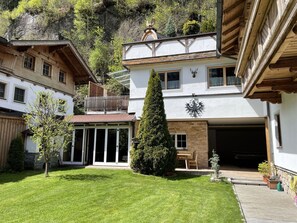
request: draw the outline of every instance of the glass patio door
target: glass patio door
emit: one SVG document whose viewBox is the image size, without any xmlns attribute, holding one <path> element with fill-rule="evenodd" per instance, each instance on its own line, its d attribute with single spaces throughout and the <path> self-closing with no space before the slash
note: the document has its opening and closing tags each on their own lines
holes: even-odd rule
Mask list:
<svg viewBox="0 0 297 223">
<path fill-rule="evenodd" d="M 84 144 L 85 139 L 84 132 L 85 132 L 84 129 L 75 129 L 73 133 L 72 142 L 73 143 L 69 143 L 68 148 L 64 151 L 63 152 L 63 163 L 66 164 L 83 164 L 83 160 Z"/>
<path fill-rule="evenodd" d="M 104 129 L 97 129 L 95 133 L 94 142 L 94 164 L 97 165 L 103 164 L 107 165 L 109 164 L 114 165 L 121 164 L 125 165 L 128 164 L 129 134 L 129 128 L 106 128 Z"/>
</svg>

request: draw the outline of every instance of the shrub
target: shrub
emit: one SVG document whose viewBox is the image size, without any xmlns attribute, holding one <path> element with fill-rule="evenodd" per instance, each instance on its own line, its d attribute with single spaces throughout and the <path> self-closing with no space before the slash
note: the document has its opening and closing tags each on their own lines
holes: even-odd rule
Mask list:
<svg viewBox="0 0 297 223">
<path fill-rule="evenodd" d="M 199 23 L 195 20 L 193 20 L 189 21 L 191 20 L 187 21 L 188 22 L 184 23 L 183 28 L 183 34 L 186 35 L 196 34 L 199 33 L 200 29 Z"/>
<path fill-rule="evenodd" d="M 258 171 L 264 176 L 269 176 L 271 171 L 270 165 L 269 165 L 268 161 L 264 161 L 264 162 L 258 164 Z"/>
<path fill-rule="evenodd" d="M 176 150 L 173 144 L 172 138 L 170 136 L 168 129 L 165 112 L 161 85 L 159 75 L 152 70 L 147 90 L 143 110 L 143 114 L 140 122 L 137 136 L 139 140 L 139 144 L 137 148 L 133 148 L 131 154 L 131 168 L 135 171 L 143 174 L 158 175 L 160 176 L 170 172 L 174 171 L 176 158 Z"/>
<path fill-rule="evenodd" d="M 18 137 L 12 140 L 10 146 L 7 163 L 8 163 L 8 168 L 11 170 L 16 171 L 20 171 L 24 170 L 24 148 L 23 141 L 21 136 L 18 136 Z"/>
</svg>

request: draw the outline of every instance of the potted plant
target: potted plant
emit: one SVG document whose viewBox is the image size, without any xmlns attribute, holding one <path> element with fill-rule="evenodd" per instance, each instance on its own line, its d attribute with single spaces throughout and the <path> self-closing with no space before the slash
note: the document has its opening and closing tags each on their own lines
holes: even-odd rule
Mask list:
<svg viewBox="0 0 297 223">
<path fill-rule="evenodd" d="M 271 176 L 268 180 L 267 185 L 270 189 L 277 189 L 277 185 L 280 181 L 279 176 L 275 175 Z"/>
<path fill-rule="evenodd" d="M 258 164 L 258 169 L 259 173 L 261 173 L 263 177 L 263 181 L 267 183 L 270 176 L 270 171 L 271 169 L 269 164 L 268 161 L 264 161 L 264 162 Z"/>
</svg>

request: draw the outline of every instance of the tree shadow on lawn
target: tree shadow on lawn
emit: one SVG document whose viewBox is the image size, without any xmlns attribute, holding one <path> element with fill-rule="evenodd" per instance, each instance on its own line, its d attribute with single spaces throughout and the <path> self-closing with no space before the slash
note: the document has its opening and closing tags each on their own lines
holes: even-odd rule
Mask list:
<svg viewBox="0 0 297 223">
<path fill-rule="evenodd" d="M 26 171 L 18 172 L 1 172 L 0 175 L 0 185 L 2 184 L 16 182 L 20 181 L 28 177 L 35 176 L 33 175 L 38 175 L 43 173 L 43 170 L 24 170 Z"/>
<path fill-rule="evenodd" d="M 59 176 L 60 180 L 77 181 L 96 181 L 108 179 L 111 179 L 112 177 L 108 175 L 104 175 L 88 174 L 68 174 Z"/>
<path fill-rule="evenodd" d="M 185 180 L 194 178 L 198 178 L 202 176 L 201 175 L 197 175 L 186 173 L 175 173 L 174 175 L 168 176 L 163 177 L 168 180 L 174 181 Z"/>
</svg>

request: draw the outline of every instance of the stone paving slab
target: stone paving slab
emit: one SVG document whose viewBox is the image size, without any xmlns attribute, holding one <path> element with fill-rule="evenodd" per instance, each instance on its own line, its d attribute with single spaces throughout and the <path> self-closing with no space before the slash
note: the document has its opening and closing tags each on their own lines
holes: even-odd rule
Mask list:
<svg viewBox="0 0 297 223">
<path fill-rule="evenodd" d="M 292 199 L 284 192 L 280 192 L 276 190 L 271 190 L 267 187 L 261 186 L 248 185 L 234 184 L 234 190 L 237 195 L 239 201 L 244 215 L 247 223 L 297 223 L 297 208 L 294 204 Z"/>
</svg>

